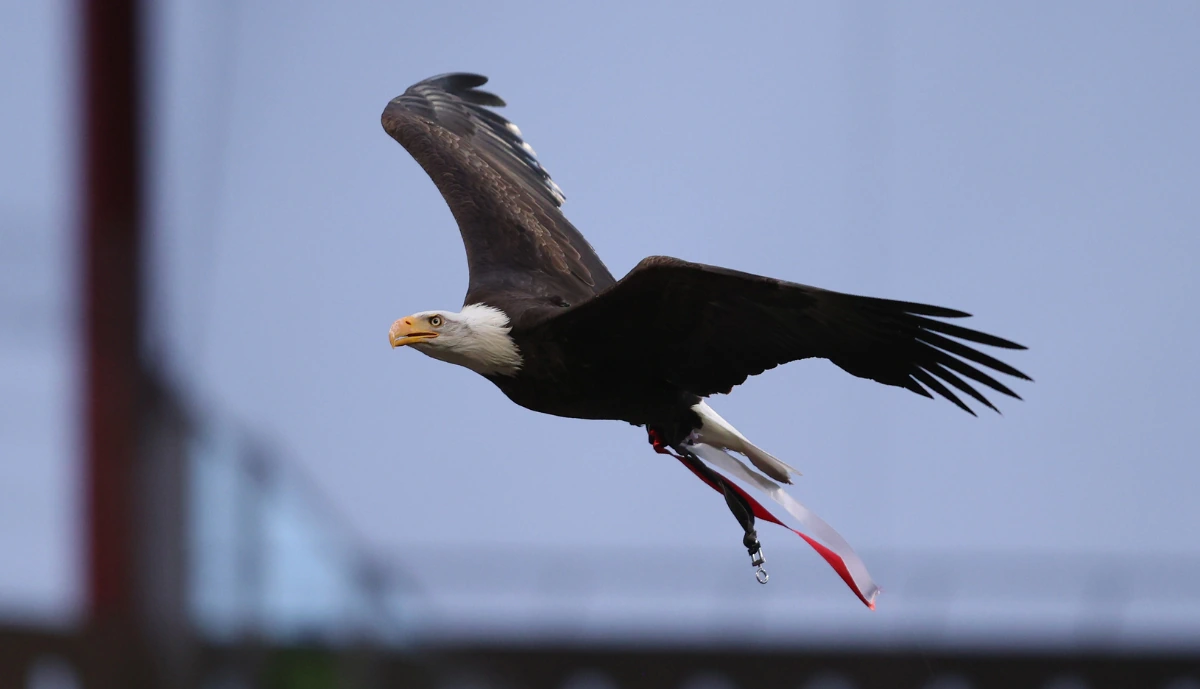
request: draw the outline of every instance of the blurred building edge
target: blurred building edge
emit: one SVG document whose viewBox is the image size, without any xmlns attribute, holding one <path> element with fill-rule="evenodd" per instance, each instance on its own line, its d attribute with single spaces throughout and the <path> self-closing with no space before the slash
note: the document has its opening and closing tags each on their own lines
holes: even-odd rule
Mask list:
<svg viewBox="0 0 1200 689">
<path fill-rule="evenodd" d="M 409 660 L 410 625 L 416 606 L 416 590 L 393 567 L 380 565 L 293 465 L 280 460 L 271 446 L 234 422 L 190 409 L 160 375 L 150 375 L 146 386 L 141 469 L 136 492 L 141 505 L 138 529 L 141 614 L 151 664 L 158 666 L 153 686 L 205 687 L 228 682 L 245 686 L 298 686 L 290 677 L 294 672 L 305 676 L 303 687 L 374 687 L 381 673 L 391 678 L 413 678 L 418 669 Z"/>
<path fill-rule="evenodd" d="M 188 616 L 198 634 L 214 645 L 234 646 L 248 642 L 281 645 L 317 645 L 342 649 L 356 645 L 383 646 L 400 653 L 410 644 L 417 599 L 414 585 L 394 567 L 380 564 L 292 464 L 278 460 L 270 446 L 233 423 L 209 417 L 202 423 L 193 423 L 186 439 L 188 575 Z"/>
</svg>

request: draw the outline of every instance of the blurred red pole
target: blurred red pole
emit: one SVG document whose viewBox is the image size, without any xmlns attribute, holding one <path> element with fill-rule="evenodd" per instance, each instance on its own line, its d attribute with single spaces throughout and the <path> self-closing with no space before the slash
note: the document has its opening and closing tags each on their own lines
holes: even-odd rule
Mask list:
<svg viewBox="0 0 1200 689">
<path fill-rule="evenodd" d="M 100 626 L 131 625 L 134 605 L 134 474 L 138 445 L 139 396 L 142 382 L 140 301 L 142 228 L 140 123 L 141 117 L 139 0 L 82 0 L 84 157 L 83 161 L 83 295 L 86 347 L 84 368 L 87 548 L 87 589 L 90 621 Z"/>
</svg>

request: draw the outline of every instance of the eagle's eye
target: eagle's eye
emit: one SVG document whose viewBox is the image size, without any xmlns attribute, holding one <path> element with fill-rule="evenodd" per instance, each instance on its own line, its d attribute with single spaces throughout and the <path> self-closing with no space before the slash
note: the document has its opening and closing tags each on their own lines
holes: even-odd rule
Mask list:
<svg viewBox="0 0 1200 689">
<path fill-rule="evenodd" d="M 440 327 L 443 323 L 443 318 L 439 315 L 435 315 L 429 318 L 429 322 L 432 327 Z"/>
</svg>

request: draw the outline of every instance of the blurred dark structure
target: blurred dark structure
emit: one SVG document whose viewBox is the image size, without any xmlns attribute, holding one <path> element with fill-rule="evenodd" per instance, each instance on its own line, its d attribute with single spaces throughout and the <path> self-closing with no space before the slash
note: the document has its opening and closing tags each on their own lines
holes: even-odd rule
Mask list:
<svg viewBox="0 0 1200 689">
<path fill-rule="evenodd" d="M 209 642 L 198 645 L 188 673 L 166 683 L 145 686 L 213 688 L 256 687 L 301 689 L 395 687 L 442 689 L 661 689 L 721 689 L 737 687 L 771 689 L 1007 689 L 1026 687 L 1050 689 L 1193 689 L 1200 685 L 1200 663 L 1194 655 L 970 652 L 966 653 L 902 650 L 860 652 L 805 650 L 773 651 L 719 651 L 711 649 L 625 648 L 488 647 L 431 649 L 423 654 L 379 648 L 317 644 L 216 644 Z M 85 635 L 24 630 L 0 630 L 0 687 L 126 687 L 133 683 L 112 683 L 114 674 L 139 675 L 130 652 L 109 658 L 93 673 L 99 642 L 112 649 L 113 644 Z M 37 683 L 38 670 L 45 667 L 47 658 L 81 669 L 78 684 Z"/>
<path fill-rule="evenodd" d="M 349 622 L 335 629 L 314 617 L 274 629 L 264 609 L 270 586 L 263 575 L 268 548 L 263 504 L 281 491 L 280 465 L 261 444 L 235 438 L 232 450 L 221 450 L 221 433 L 189 409 L 156 373 L 143 351 L 142 278 L 144 228 L 139 0 L 84 0 L 83 9 L 84 118 L 83 302 L 86 338 L 84 376 L 88 611 L 77 629 L 0 628 L 0 689 L 66 687 L 151 689 L 385 687 L 631 689 L 743 687 L 833 689 L 909 687 L 947 688 L 1200 688 L 1200 644 L 1118 651 L 1102 638 L 1091 650 L 1015 647 L 953 649 L 881 644 L 860 648 L 794 644 L 786 649 L 749 650 L 734 643 L 742 627 L 731 625 L 730 640 L 703 644 L 663 637 L 639 643 L 556 643 L 549 637 L 498 637 L 486 644 L 424 640 L 403 629 L 403 607 L 420 597 L 395 571 L 352 546 L 344 557 L 349 596 L 339 604 Z M 234 515 L 227 562 L 210 564 L 196 544 L 207 539 L 193 502 L 199 479 L 212 480 L 228 508 Z M 197 570 L 227 570 L 243 600 L 228 616 L 188 577 Z M 319 548 L 318 558 L 335 558 Z"/>
</svg>

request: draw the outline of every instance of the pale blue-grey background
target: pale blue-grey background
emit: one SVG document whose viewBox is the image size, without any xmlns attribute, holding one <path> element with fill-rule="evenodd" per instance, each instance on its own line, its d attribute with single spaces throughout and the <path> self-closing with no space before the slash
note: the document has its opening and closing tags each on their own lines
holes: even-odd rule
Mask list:
<svg viewBox="0 0 1200 689">
<path fill-rule="evenodd" d="M 308 475 L 373 550 L 398 556 L 436 541 L 452 548 L 613 548 L 659 544 L 728 550 L 742 564 L 737 527 L 719 499 L 627 425 L 559 419 L 525 412 L 473 373 L 385 345 L 386 328 L 399 315 L 461 304 L 467 270 L 454 222 L 430 180 L 377 123 L 385 102 L 416 80 L 452 69 L 483 72 L 569 199 L 563 209 L 619 276 L 647 254 L 663 253 L 851 292 L 947 305 L 978 315 L 968 324 L 1030 346 L 1005 358 L 1038 381 L 1014 386 L 1026 399 L 974 420 L 954 407 L 850 377 L 824 361 L 791 365 L 753 380 L 712 404 L 752 439 L 805 472 L 794 492 L 863 551 L 1189 556 L 1200 552 L 1196 343 L 1200 209 L 1200 6 L 1189 3 L 769 3 L 207 2 L 171 0 L 153 6 L 152 190 L 155 350 L 192 398 L 257 430 Z M 5 2 L 2 71 L 14 107 L 4 108 L 0 201 L 6 248 L 17 228 L 41 247 L 38 260 L 4 261 L 5 298 L 45 283 L 36 297 L 64 314 L 28 337 L 6 324 L 0 476 L 0 602 L 63 610 L 78 598 L 70 374 L 74 128 L 69 4 Z M 801 549 L 782 532 L 771 531 L 768 550 Z M 813 557 L 787 567 L 825 567 Z"/>
</svg>

